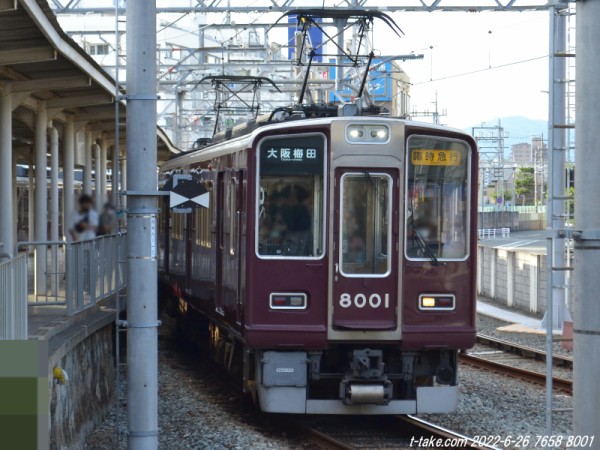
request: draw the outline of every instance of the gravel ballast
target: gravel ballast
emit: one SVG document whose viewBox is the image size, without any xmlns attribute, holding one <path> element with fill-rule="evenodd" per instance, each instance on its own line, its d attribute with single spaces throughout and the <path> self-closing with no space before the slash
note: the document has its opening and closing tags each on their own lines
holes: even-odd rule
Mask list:
<svg viewBox="0 0 600 450">
<path fill-rule="evenodd" d="M 289 431 L 280 416 L 260 413 L 227 383 L 223 383 L 222 374 L 215 374 L 212 365 L 200 363 L 198 352 L 181 351 L 170 338 L 161 336 L 159 354 L 159 449 L 315 449 L 301 433 Z M 420 417 L 468 436 L 507 437 L 529 436 L 529 444 L 520 448 L 542 448 L 534 446 L 538 436 L 545 436 L 545 391 L 542 387 L 462 365 L 459 372 L 460 388 L 458 411 L 452 414 L 427 414 Z M 105 449 L 126 448 L 126 404 L 119 409 L 118 424 L 121 434 L 119 446 L 115 446 L 115 410 L 96 428 L 86 441 L 86 449 Z M 483 333 L 541 349 L 545 348 L 545 336 L 499 333 L 495 329 L 507 323 L 478 314 L 478 330 Z M 553 400 L 555 408 L 563 411 L 554 413 L 553 434 L 567 436 L 572 435 L 572 397 L 556 393 Z"/>
</svg>

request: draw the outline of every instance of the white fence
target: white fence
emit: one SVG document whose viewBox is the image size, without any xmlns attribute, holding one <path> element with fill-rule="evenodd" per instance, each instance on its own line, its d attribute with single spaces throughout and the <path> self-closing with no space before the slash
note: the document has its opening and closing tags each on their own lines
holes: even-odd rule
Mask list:
<svg viewBox="0 0 600 450">
<path fill-rule="evenodd" d="M 512 250 L 482 246 L 478 246 L 477 291 L 478 295 L 490 298 L 506 305 L 535 313 L 544 313 L 546 308 L 546 255 L 542 253 L 529 252 L 521 250 Z"/>
<path fill-rule="evenodd" d="M 93 240 L 72 243 L 62 242 L 19 242 L 16 248 L 34 250 L 34 258 L 27 258 L 28 299 L 30 305 L 66 305 L 68 314 L 73 315 L 91 306 L 115 293 L 126 285 L 126 268 L 124 264 L 126 247 L 126 234 L 100 236 Z"/>
<path fill-rule="evenodd" d="M 485 239 L 506 238 L 510 238 L 510 228 L 502 227 L 504 228 L 492 228 L 478 229 L 478 239 Z"/>
<path fill-rule="evenodd" d="M 27 320 L 27 308 L 28 304 L 27 285 L 27 259 L 26 255 L 21 255 L 17 257 L 10 259 L 0 263 L 0 340 L 26 340 L 28 337 Z"/>
</svg>

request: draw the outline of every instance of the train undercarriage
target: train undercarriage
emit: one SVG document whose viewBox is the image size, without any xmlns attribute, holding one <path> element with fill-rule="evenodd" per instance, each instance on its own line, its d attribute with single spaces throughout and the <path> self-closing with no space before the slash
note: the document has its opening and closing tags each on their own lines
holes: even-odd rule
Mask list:
<svg viewBox="0 0 600 450">
<path fill-rule="evenodd" d="M 197 343 L 210 354 L 215 363 L 227 371 L 234 380 L 242 385 L 244 392 L 252 396 L 263 411 L 277 413 L 322 414 L 396 414 L 453 412 L 456 408 L 458 396 L 457 375 L 457 351 L 446 349 L 414 350 L 403 350 L 399 344 L 335 343 L 324 349 L 313 350 L 251 349 L 245 345 L 242 336 L 223 323 L 208 319 L 183 300 L 178 300 L 177 323 L 187 338 Z"/>
</svg>

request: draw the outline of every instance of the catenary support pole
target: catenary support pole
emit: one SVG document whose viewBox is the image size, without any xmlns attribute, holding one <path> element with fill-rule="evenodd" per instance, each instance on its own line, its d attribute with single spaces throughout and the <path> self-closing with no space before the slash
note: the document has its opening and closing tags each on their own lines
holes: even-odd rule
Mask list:
<svg viewBox="0 0 600 450">
<path fill-rule="evenodd" d="M 128 450 L 152 450 L 158 447 L 158 418 L 157 408 L 158 396 L 157 373 L 157 257 L 156 249 L 157 196 L 156 89 L 156 3 L 143 0 L 128 0 L 126 8 L 126 19 L 128 27 L 126 75 L 127 83 L 127 156 L 128 161 L 127 220 L 128 236 L 127 241 L 128 271 L 127 308 L 128 327 L 127 346 L 128 382 L 127 388 Z"/>
<path fill-rule="evenodd" d="M 4 214 L 0 214 L 0 242 L 3 246 L 0 249 L 0 253 L 13 255 L 15 250 L 15 245 L 13 231 L 13 222 L 17 218 L 12 216 L 14 199 L 13 194 L 13 189 L 11 185 L 12 179 L 12 172 L 14 163 L 13 159 L 12 132 L 12 98 L 10 93 L 6 93 L 0 96 L 0 211 L 7 212 Z"/>
<path fill-rule="evenodd" d="M 47 177 L 47 113 L 44 101 L 42 104 L 35 118 L 35 207 L 34 215 L 35 217 L 35 241 L 47 241 L 48 210 L 47 205 L 48 196 Z M 36 248 L 36 260 L 35 279 L 36 295 L 45 295 L 47 291 L 46 278 L 47 250 L 45 245 L 41 245 Z"/>
<path fill-rule="evenodd" d="M 574 395 L 573 400 L 573 436 L 594 438 L 591 448 L 600 449 L 600 421 L 598 411 L 600 403 L 600 301 L 600 277 L 598 273 L 600 262 L 600 179 L 597 172 L 600 167 L 600 152 L 597 133 L 600 120 L 600 85 L 598 78 L 600 65 L 600 0 L 583 0 L 576 3 L 576 43 L 577 47 L 576 72 L 576 146 L 575 155 L 576 167 L 575 186 L 574 267 L 574 353 L 573 376 Z"/>
<path fill-rule="evenodd" d="M 64 140 L 63 165 L 63 202 L 64 224 L 63 233 L 68 241 L 71 241 L 70 233 L 68 232 L 74 215 L 74 165 L 75 143 L 75 130 L 72 116 L 68 115 L 65 127 Z"/>
</svg>

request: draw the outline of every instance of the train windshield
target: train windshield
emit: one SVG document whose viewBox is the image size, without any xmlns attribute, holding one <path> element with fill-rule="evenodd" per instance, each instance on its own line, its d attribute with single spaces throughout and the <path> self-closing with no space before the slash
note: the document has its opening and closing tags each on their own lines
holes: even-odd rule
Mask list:
<svg viewBox="0 0 600 450">
<path fill-rule="evenodd" d="M 465 260 L 468 256 L 468 245 L 469 183 L 470 147 L 463 141 L 453 140 L 430 136 L 411 136 L 408 141 L 407 150 L 405 247 L 406 258 L 416 260 L 430 260 L 435 265 L 440 260 Z"/>
<path fill-rule="evenodd" d="M 341 181 L 342 191 L 341 212 L 341 266 L 342 274 L 347 277 L 386 276 L 390 269 L 390 221 L 392 181 L 390 175 L 365 172 L 363 173 L 348 173 L 343 175 Z"/>
<path fill-rule="evenodd" d="M 324 232 L 325 222 L 324 218 L 325 202 L 324 188 L 325 140 L 322 135 L 310 134 L 265 139 L 260 143 L 258 151 L 259 172 L 258 176 L 257 237 L 257 255 L 263 257 L 286 258 L 321 258 L 324 254 Z"/>
</svg>

